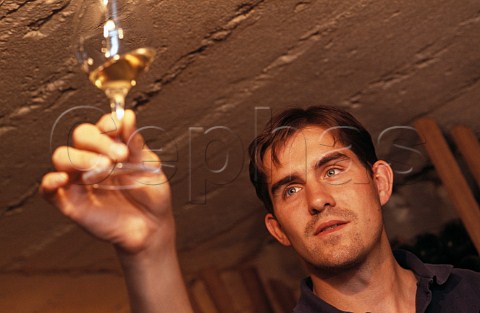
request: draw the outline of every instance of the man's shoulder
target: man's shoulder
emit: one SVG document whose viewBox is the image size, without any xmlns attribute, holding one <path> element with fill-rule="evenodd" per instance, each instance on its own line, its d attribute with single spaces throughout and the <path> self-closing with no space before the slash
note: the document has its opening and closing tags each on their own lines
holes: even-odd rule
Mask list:
<svg viewBox="0 0 480 313">
<path fill-rule="evenodd" d="M 437 284 L 442 284 L 446 282 L 452 281 L 465 283 L 471 285 L 480 286 L 480 272 L 472 271 L 474 270 L 453 267 L 453 265 L 445 264 L 434 264 L 424 263 L 425 267 L 434 275 Z"/>
<path fill-rule="evenodd" d="M 480 297 L 480 272 L 476 272 L 468 269 L 454 268 L 452 268 L 451 273 L 449 278 L 453 280 L 461 282 L 463 284 L 471 285 L 473 286 L 477 286 L 479 287 L 474 290 L 479 294 Z"/>
<path fill-rule="evenodd" d="M 451 265 L 439 264 L 424 264 L 427 271 L 431 273 L 431 278 L 422 277 L 418 286 L 424 293 L 417 294 L 417 301 L 428 303 L 428 299 L 430 299 L 430 303 L 426 312 L 480 312 L 480 273 L 467 269 L 455 268 Z M 430 298 L 424 296 L 430 294 Z"/>
<path fill-rule="evenodd" d="M 434 284 L 441 285 L 447 284 L 456 286 L 460 284 L 465 284 L 475 286 L 480 286 L 480 273 L 466 269 L 456 268 L 449 264 L 436 264 L 424 263 L 415 255 L 407 251 L 397 250 L 395 254 L 397 260 L 401 266 L 411 270 L 415 273 L 418 279 L 433 280 Z M 480 287 L 479 289 L 478 288 L 480 294 Z"/>
<path fill-rule="evenodd" d="M 432 302 L 428 312 L 480 312 L 480 273 L 471 270 L 456 268 L 451 268 L 450 274 L 443 284 L 432 284 L 430 288 L 432 293 Z M 438 267 L 438 266 L 429 265 L 429 266 Z"/>
</svg>

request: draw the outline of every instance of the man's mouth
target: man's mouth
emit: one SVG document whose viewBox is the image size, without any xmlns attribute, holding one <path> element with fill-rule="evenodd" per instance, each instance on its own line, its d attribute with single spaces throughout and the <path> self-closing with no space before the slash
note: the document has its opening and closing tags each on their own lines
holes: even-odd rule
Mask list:
<svg viewBox="0 0 480 313">
<path fill-rule="evenodd" d="M 334 232 L 335 231 L 342 229 L 349 222 L 337 220 L 332 220 L 327 222 L 320 224 L 315 233 L 315 235 L 322 235 Z"/>
</svg>

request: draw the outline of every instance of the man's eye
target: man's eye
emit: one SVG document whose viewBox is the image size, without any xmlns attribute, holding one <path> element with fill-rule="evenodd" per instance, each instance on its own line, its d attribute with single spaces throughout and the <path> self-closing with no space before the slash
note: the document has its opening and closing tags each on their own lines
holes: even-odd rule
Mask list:
<svg viewBox="0 0 480 313">
<path fill-rule="evenodd" d="M 327 177 L 331 177 L 339 173 L 340 173 L 340 169 L 336 168 L 331 168 L 329 169 L 328 169 L 325 175 Z"/>
<path fill-rule="evenodd" d="M 285 197 L 289 197 L 298 192 L 302 188 L 298 187 L 289 187 L 285 189 L 284 195 Z"/>
</svg>

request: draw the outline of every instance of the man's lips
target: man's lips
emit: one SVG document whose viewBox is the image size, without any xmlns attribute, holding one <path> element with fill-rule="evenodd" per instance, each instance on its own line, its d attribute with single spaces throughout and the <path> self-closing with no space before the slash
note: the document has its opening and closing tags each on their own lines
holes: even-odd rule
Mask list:
<svg viewBox="0 0 480 313">
<path fill-rule="evenodd" d="M 349 223 L 347 221 L 339 220 L 331 220 L 324 223 L 322 223 L 317 227 L 315 232 L 314 235 L 322 235 L 330 233 L 341 229 L 345 227 L 345 225 Z"/>
</svg>

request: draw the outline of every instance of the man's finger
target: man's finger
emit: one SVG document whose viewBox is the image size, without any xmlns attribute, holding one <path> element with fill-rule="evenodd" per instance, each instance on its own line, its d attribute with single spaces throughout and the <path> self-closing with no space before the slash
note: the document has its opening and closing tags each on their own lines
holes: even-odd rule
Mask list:
<svg viewBox="0 0 480 313">
<path fill-rule="evenodd" d="M 125 113 L 123 118 L 121 122 L 121 130 L 122 138 L 124 142 L 128 142 L 137 130 L 136 127 L 136 117 L 135 113 L 131 110 L 125 110 Z"/>
<path fill-rule="evenodd" d="M 55 195 L 58 189 L 64 187 L 68 183 L 69 179 L 67 173 L 63 172 L 50 172 L 43 176 L 41 184 L 39 189 L 41 194 L 48 200 L 51 202 L 54 202 Z"/>
<path fill-rule="evenodd" d="M 92 124 L 81 124 L 73 131 L 73 140 L 75 148 L 94 152 L 106 155 L 113 160 L 121 161 L 127 158 L 128 154 L 128 150 L 125 144 L 116 141 L 109 136 L 103 133 L 99 128 Z"/>
<path fill-rule="evenodd" d="M 81 172 L 92 170 L 96 168 L 108 168 L 112 166 L 112 161 L 107 157 L 103 155 L 96 153 L 88 151 L 80 150 L 72 147 L 66 146 L 61 146 L 55 150 L 52 157 L 52 161 L 57 171 L 70 173 Z"/>
<path fill-rule="evenodd" d="M 137 131 L 136 126 L 136 118 L 135 113 L 131 110 L 126 110 L 123 121 L 122 130 L 122 134 L 129 150 L 129 161 L 134 163 L 145 162 L 153 162 L 158 164 L 159 158 L 146 146 L 145 141 L 141 133 Z M 157 166 L 152 163 L 151 166 Z"/>
<path fill-rule="evenodd" d="M 146 145 L 143 137 L 140 132 L 137 131 L 136 124 L 136 114 L 131 110 L 125 110 L 124 116 L 121 122 L 120 122 L 111 114 L 104 115 L 98 122 L 96 125 L 101 132 L 107 133 L 110 135 L 114 134 L 117 135 L 120 128 L 122 139 L 126 144 L 128 148 L 129 154 L 128 161 L 134 163 L 139 163 L 143 162 L 147 165 L 155 167 L 160 166 L 160 161 L 157 155 L 150 150 Z"/>
<path fill-rule="evenodd" d="M 112 138 L 117 138 L 118 135 L 121 128 L 121 122 L 113 115 L 115 114 L 109 113 L 111 114 L 106 114 L 101 117 L 97 122 L 95 125 L 100 131 L 102 133 L 111 137 Z"/>
<path fill-rule="evenodd" d="M 118 120 L 114 114 L 107 114 L 103 116 L 96 124 L 96 125 L 101 132 L 113 138 L 118 138 L 120 135 L 122 142 L 127 142 L 132 135 L 136 129 L 136 117 L 135 113 L 131 110 L 125 110 L 125 114 L 122 120 Z"/>
</svg>

